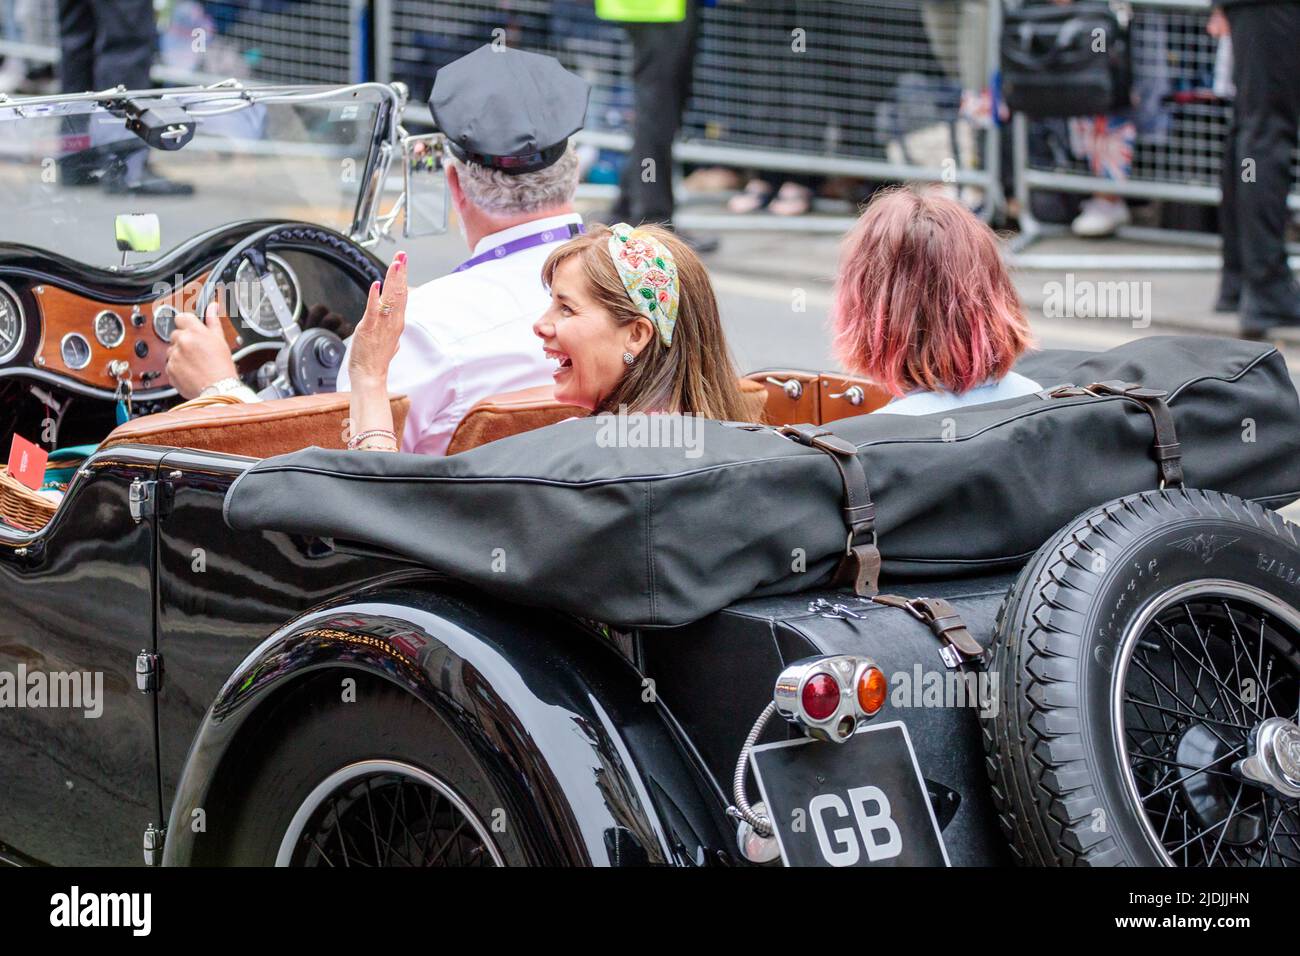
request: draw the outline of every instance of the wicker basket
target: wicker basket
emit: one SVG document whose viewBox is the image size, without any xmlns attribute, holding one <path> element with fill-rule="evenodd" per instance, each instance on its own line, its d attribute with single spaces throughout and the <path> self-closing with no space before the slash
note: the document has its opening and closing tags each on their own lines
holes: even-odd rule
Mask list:
<svg viewBox="0 0 1300 956">
<path fill-rule="evenodd" d="M 37 531 L 46 525 L 57 509 L 57 503 L 35 492 L 8 474 L 6 466 L 0 465 L 0 514 L 9 524 L 27 531 Z"/>
</svg>

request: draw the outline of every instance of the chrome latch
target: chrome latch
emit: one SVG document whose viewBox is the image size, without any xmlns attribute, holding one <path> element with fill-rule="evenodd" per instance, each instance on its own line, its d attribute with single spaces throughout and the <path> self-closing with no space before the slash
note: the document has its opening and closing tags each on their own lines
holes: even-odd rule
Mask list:
<svg viewBox="0 0 1300 956">
<path fill-rule="evenodd" d="M 796 379 L 791 379 L 783 381 L 773 376 L 769 376 L 765 378 L 766 382 L 780 387 L 786 396 L 792 400 L 797 401 L 803 396 L 803 383 Z"/>
<path fill-rule="evenodd" d="M 161 866 L 163 850 L 165 845 L 166 829 L 151 823 L 146 826 L 143 836 L 143 850 L 145 866 Z"/>
<path fill-rule="evenodd" d="M 128 503 L 131 517 L 137 524 L 147 518 L 164 516 L 167 504 L 170 500 L 171 485 L 166 482 L 160 482 L 153 480 L 142 480 L 137 478 L 133 480 L 128 490 Z"/>
<path fill-rule="evenodd" d="M 143 481 L 137 478 L 133 480 L 129 487 L 128 498 L 130 515 L 137 524 L 154 514 L 155 493 L 156 481 Z"/>
<path fill-rule="evenodd" d="M 832 399 L 837 399 L 844 398 L 850 404 L 854 406 L 862 405 L 865 400 L 865 393 L 862 387 L 857 385 L 852 385 L 843 392 L 839 393 L 831 393 L 827 396 Z"/>
<path fill-rule="evenodd" d="M 137 687 L 140 692 L 146 694 L 156 693 L 160 690 L 162 674 L 162 659 L 160 655 L 147 650 L 143 650 L 138 653 L 136 661 L 136 673 Z"/>
</svg>

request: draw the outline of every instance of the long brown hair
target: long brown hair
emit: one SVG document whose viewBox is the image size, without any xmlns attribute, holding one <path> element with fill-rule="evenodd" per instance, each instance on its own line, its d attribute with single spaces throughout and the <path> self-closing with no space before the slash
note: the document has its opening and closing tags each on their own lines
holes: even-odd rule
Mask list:
<svg viewBox="0 0 1300 956">
<path fill-rule="evenodd" d="M 639 226 L 669 249 L 676 263 L 680 289 L 679 308 L 670 346 L 664 346 L 657 333 L 594 412 L 616 411 L 625 406 L 628 412 L 673 412 L 723 420 L 744 420 L 749 412 L 740 394 L 735 367 L 722 330 L 716 299 L 705 267 L 686 243 L 662 226 Z M 630 300 L 608 250 L 609 228 L 600 225 L 553 250 L 542 269 L 543 282 L 549 287 L 559 264 L 572 257 L 578 257 L 589 292 L 620 327 L 632 323 L 642 316 Z"/>
</svg>

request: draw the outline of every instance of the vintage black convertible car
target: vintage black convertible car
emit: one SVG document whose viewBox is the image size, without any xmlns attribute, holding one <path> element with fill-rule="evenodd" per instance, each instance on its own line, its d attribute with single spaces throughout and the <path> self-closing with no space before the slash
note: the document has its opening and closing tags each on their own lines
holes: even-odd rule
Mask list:
<svg viewBox="0 0 1300 956">
<path fill-rule="evenodd" d="M 400 129 L 400 88 L 248 89 L 211 89 L 0 102 L 0 177 L 13 201 L 0 254 L 0 381 L 6 430 L 50 446 L 93 445 L 48 474 L 61 498 L 39 500 L 5 475 L 0 561 L 0 860 L 71 865 L 140 863 L 206 864 L 482 866 L 531 864 L 666 865 L 1300 865 L 1300 542 L 1275 509 L 1295 498 L 1296 401 L 1282 361 L 1270 348 L 1208 341 L 1153 350 L 1211 353 L 1225 372 L 1192 376 L 1172 394 L 1103 383 L 1060 388 L 976 423 L 971 437 L 1117 408 L 1115 450 L 1156 422 L 1155 464 L 1126 495 L 1091 493 L 1135 471 L 1021 485 L 1022 508 L 1062 516 L 1022 554 L 965 563 L 959 533 L 936 574 L 902 573 L 881 531 L 886 596 L 812 572 L 806 585 L 774 584 L 670 626 L 586 612 L 573 594 L 494 591 L 489 578 L 422 560 L 420 547 L 359 539 L 337 502 L 318 501 L 324 521 L 261 521 L 222 512 L 237 478 L 246 497 L 276 477 L 258 461 L 312 445 L 338 449 L 346 401 L 330 393 L 339 340 L 310 313 L 358 314 L 381 261 L 366 248 L 395 222 L 381 197 L 389 162 L 400 155 L 408 173 L 424 161 Z M 172 316 L 234 283 L 227 338 L 249 380 L 291 396 L 255 406 L 178 407 L 161 362 Z M 839 427 L 882 401 L 870 383 L 840 375 L 767 370 L 750 376 L 759 442 L 785 438 L 828 476 Z M 1252 375 L 1279 414 L 1242 427 L 1242 468 L 1223 467 L 1214 491 L 1183 488 L 1168 409 L 1184 443 L 1199 429 L 1228 442 L 1214 413 Z M 117 215 L 102 170 L 148 158 L 153 176 L 206 183 L 193 197 L 149 197 L 164 230 L 188 237 L 152 261 L 128 261 L 153 247 L 150 221 L 119 222 L 122 262 L 102 253 Z M 468 473 L 567 413 L 536 393 L 482 402 L 457 433 Z M 315 485 L 282 486 L 301 514 L 316 507 Z M 869 555 L 876 541 L 850 532 L 848 554 Z M 517 482 L 523 508 L 543 481 Z M 955 504 L 968 517 L 981 509 L 978 495 Z M 1011 520 L 985 499 L 987 523 Z M 231 210 L 251 208 L 258 218 L 229 222 Z M 910 448 L 943 448 L 915 432 Z M 347 474 L 316 477 L 346 490 Z M 1191 473 L 1213 464 L 1187 453 Z M 797 512 L 800 485 L 782 491 Z"/>
</svg>

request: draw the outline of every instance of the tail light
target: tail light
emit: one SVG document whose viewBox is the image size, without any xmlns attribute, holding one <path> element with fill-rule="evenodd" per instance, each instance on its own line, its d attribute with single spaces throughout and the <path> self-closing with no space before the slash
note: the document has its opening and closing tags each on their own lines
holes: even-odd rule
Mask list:
<svg viewBox="0 0 1300 956">
<path fill-rule="evenodd" d="M 850 738 L 862 722 L 871 718 L 883 708 L 887 694 L 887 684 L 884 674 L 871 659 L 847 655 L 808 658 L 788 666 L 777 679 L 773 695 L 777 712 L 788 721 L 798 724 L 812 737 L 842 743 Z"/>
</svg>

